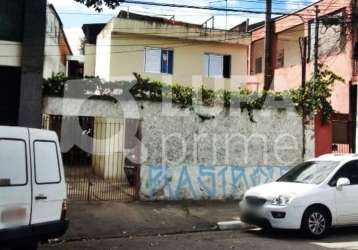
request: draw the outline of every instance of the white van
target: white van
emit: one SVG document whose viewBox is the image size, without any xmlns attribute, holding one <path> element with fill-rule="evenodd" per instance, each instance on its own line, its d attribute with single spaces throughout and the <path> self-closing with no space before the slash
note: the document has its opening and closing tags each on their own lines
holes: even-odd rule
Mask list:
<svg viewBox="0 0 358 250">
<path fill-rule="evenodd" d="M 67 209 L 66 192 L 66 187 L 60 147 L 56 133 L 49 131 L 16 127 L 6 127 L 0 126 L 0 248 L 4 246 L 10 247 L 14 249 L 37 249 L 38 242 L 60 237 L 64 234 L 68 227 L 68 220 L 65 219 Z"/>
</svg>

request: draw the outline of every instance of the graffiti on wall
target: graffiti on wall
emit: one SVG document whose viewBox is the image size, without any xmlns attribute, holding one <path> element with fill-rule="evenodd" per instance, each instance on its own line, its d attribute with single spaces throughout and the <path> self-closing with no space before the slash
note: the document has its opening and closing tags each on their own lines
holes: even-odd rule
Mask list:
<svg viewBox="0 0 358 250">
<path fill-rule="evenodd" d="M 249 188 L 275 180 L 287 172 L 289 167 L 269 166 L 241 167 L 242 166 L 210 166 L 206 165 L 192 166 L 185 165 L 174 167 L 170 167 L 163 165 L 151 165 L 142 167 L 141 181 L 142 179 L 141 193 L 142 197 L 148 200 L 157 200 L 168 199 L 172 200 L 189 199 L 199 200 L 204 199 L 236 199 L 241 198 L 242 194 Z"/>
</svg>

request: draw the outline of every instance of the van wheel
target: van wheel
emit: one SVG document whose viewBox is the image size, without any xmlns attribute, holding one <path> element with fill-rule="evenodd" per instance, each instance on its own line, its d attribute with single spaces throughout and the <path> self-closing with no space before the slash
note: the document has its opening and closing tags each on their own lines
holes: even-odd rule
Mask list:
<svg viewBox="0 0 358 250">
<path fill-rule="evenodd" d="M 38 248 L 38 241 L 34 240 L 30 240 L 32 241 L 27 241 L 18 246 L 12 248 L 12 250 L 37 250 Z"/>
<path fill-rule="evenodd" d="M 331 225 L 331 222 L 330 215 L 325 209 L 318 207 L 314 207 L 307 209 L 303 216 L 301 229 L 305 235 L 311 238 L 318 239 L 324 238 L 328 231 Z"/>
</svg>

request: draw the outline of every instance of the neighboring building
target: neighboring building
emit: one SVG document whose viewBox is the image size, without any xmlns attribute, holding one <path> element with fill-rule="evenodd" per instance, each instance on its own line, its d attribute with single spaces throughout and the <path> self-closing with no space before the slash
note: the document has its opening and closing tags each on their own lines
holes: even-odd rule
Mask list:
<svg viewBox="0 0 358 250">
<path fill-rule="evenodd" d="M 236 89 L 246 81 L 247 69 L 247 56 L 250 37 L 248 33 L 204 28 L 203 26 L 169 20 L 162 18 L 147 16 L 121 11 L 117 18 L 113 19 L 98 33 L 102 24 L 92 25 L 87 25 L 83 27 L 88 42 L 85 47 L 85 75 L 92 74 L 106 80 L 114 80 L 133 79 L 134 72 L 150 78 L 170 83 L 177 83 L 197 87 L 204 85 L 212 87 Z M 97 33 L 96 42 L 94 38 Z"/>
<path fill-rule="evenodd" d="M 67 59 L 66 76 L 72 79 L 73 78 L 80 79 L 84 77 L 84 57 L 82 56 L 76 56 L 70 55 L 72 56 L 67 56 Z"/>
<path fill-rule="evenodd" d="M 47 8 L 47 20 L 46 29 L 45 52 L 45 56 L 43 77 L 47 78 L 51 77 L 54 73 L 60 73 L 58 72 L 66 73 L 67 61 L 67 56 L 72 54 L 72 52 L 66 36 L 64 32 L 63 25 L 61 20 L 53 5 L 51 3 Z"/>
<path fill-rule="evenodd" d="M 316 137 L 317 141 L 316 154 L 331 152 L 333 144 L 337 145 L 339 151 L 348 152 L 354 149 L 357 98 L 356 97 L 357 90 L 356 86 L 357 80 L 357 61 L 354 56 L 353 49 L 357 40 L 357 31 L 348 24 L 354 9 L 354 1 L 346 0 L 323 0 L 306 7 L 290 15 L 278 17 L 273 21 L 273 59 L 274 77 L 272 85 L 272 90 L 279 91 L 300 87 L 302 80 L 302 71 L 301 50 L 299 38 L 307 38 L 307 58 L 305 58 L 307 71 L 306 80 L 311 79 L 313 71 L 314 37 L 315 25 L 314 21 L 315 5 L 320 9 L 319 18 L 320 22 L 319 31 L 319 62 L 325 65 L 335 73 L 345 79 L 345 83 L 336 83 L 334 87 L 331 102 L 336 114 L 333 118 L 333 122 L 331 128 L 323 127 L 316 121 Z M 264 45 L 265 29 L 263 24 L 251 30 L 252 38 L 249 60 L 250 70 L 250 76 L 247 87 L 254 90 L 263 89 L 264 55 Z"/>
<path fill-rule="evenodd" d="M 62 65 L 64 65 L 66 57 L 71 52 L 62 29 L 62 25 L 52 5 L 48 6 L 46 0 L 38 0 L 34 1 L 24 0 L 0 0 L 0 74 L 3 85 L 3 89 L 0 93 L 0 125 L 17 125 L 33 127 L 41 127 L 42 89 L 43 78 L 49 76 L 52 72 L 56 73 L 65 69 Z"/>
<path fill-rule="evenodd" d="M 85 35 L 84 50 L 84 76 L 95 76 L 96 72 L 95 73 L 96 59 L 96 46 L 98 33 L 99 34 L 106 25 L 107 24 L 101 23 L 97 24 L 87 24 L 83 25 L 82 29 Z"/>
</svg>

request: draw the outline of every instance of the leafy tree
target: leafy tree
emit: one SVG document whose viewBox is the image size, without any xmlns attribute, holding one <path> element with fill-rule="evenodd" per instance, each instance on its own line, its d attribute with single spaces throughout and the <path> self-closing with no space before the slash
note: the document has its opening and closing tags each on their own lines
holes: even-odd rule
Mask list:
<svg viewBox="0 0 358 250">
<path fill-rule="evenodd" d="M 93 8 L 97 11 L 99 12 L 102 11 L 104 6 L 106 6 L 112 9 L 114 9 L 120 6 L 120 3 L 124 2 L 124 0 L 73 0 L 75 1 L 85 5 L 89 8 Z"/>
</svg>

